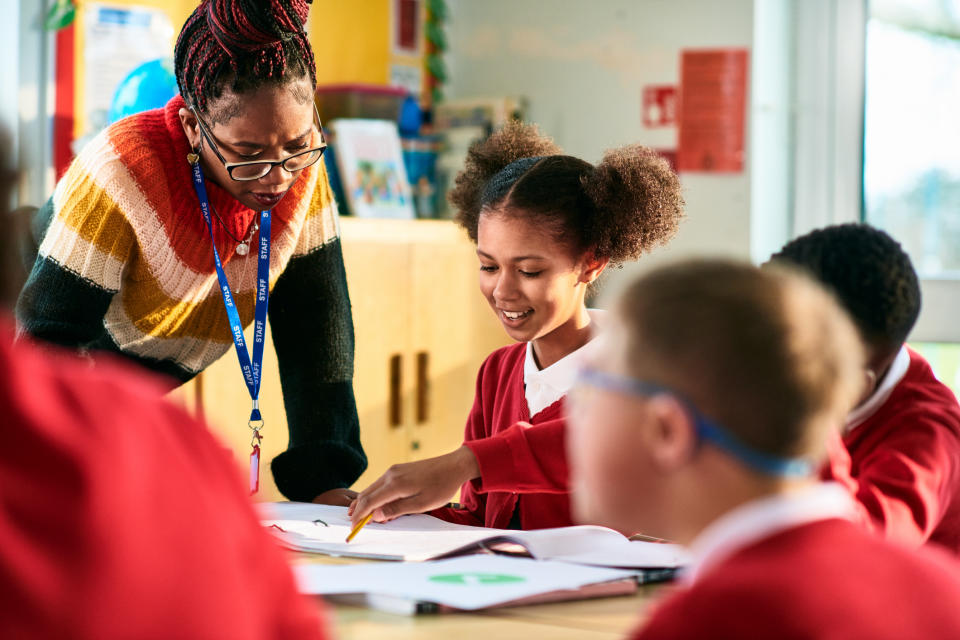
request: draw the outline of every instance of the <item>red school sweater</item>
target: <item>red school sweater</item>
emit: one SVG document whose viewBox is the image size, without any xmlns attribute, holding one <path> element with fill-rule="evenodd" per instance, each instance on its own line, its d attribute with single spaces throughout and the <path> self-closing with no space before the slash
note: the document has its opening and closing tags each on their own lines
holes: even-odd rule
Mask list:
<svg viewBox="0 0 960 640">
<path fill-rule="evenodd" d="M 892 539 L 914 546 L 930 543 L 940 545 L 960 555 L 960 407 L 952 392 L 935 377 L 928 363 L 911 349 L 909 369 L 884 404 L 872 415 L 843 437 L 845 451 L 831 454 L 830 468 L 823 474 L 848 486 L 855 495 L 867 526 Z"/>
<path fill-rule="evenodd" d="M 569 494 L 548 480 L 561 472 L 565 478 L 566 461 L 563 445 L 563 398 L 531 417 L 525 396 L 524 377 L 525 343 L 518 343 L 494 351 L 481 366 L 477 379 L 475 400 L 465 427 L 465 445 L 476 454 L 482 477 L 462 485 L 460 509 L 443 508 L 432 511 L 430 515 L 461 524 L 507 529 L 516 508 L 522 529 L 538 529 L 572 525 Z M 533 444 L 524 437 L 524 431 L 536 432 Z M 535 486 L 536 494 L 526 491 Z"/>
<path fill-rule="evenodd" d="M 327 637 L 318 614 L 319 604 L 299 595 L 281 549 L 260 525 L 229 453 L 206 428 L 181 409 L 163 400 L 164 386 L 129 364 L 104 358 L 97 368 L 66 353 L 54 355 L 23 340 L 12 346 L 13 329 L 0 317 L 0 365 L 5 373 L 0 384 L 0 404 L 7 436 L 0 453 L 0 638 L 146 639 L 150 638 L 260 640 L 320 640 Z"/>
<path fill-rule="evenodd" d="M 781 531 L 739 550 L 709 569 L 693 585 L 677 589 L 654 610 L 648 623 L 635 633 L 634 640 L 709 638 L 713 640 L 752 638 L 854 640 L 899 640 L 911 638 L 954 640 L 960 637 L 960 567 L 948 554 L 933 550 L 914 551 L 899 547 L 867 533 L 853 523 L 830 518 Z"/>
</svg>

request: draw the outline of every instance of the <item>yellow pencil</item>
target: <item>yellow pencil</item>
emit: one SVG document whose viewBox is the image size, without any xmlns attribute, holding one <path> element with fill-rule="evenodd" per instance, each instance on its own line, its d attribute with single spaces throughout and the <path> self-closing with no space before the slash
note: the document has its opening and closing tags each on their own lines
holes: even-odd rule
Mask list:
<svg viewBox="0 0 960 640">
<path fill-rule="evenodd" d="M 351 530 L 349 534 L 346 538 L 346 543 L 349 543 L 371 519 L 373 514 L 372 512 L 365 517 Z"/>
</svg>

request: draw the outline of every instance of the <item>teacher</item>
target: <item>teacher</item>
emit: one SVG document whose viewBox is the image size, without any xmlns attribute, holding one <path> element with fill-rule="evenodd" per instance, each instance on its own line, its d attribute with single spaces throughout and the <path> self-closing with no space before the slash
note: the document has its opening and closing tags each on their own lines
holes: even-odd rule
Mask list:
<svg viewBox="0 0 960 640">
<path fill-rule="evenodd" d="M 313 99 L 317 79 L 313 54 L 304 29 L 309 7 L 305 0 L 203 0 L 184 24 L 175 47 L 175 73 L 181 93 L 162 108 L 127 117 L 104 130 L 80 152 L 34 221 L 40 251 L 16 306 L 20 332 L 79 350 L 95 359 L 100 352 L 116 352 L 182 383 L 195 376 L 234 346 L 238 356 L 237 384 L 245 383 L 251 395 L 250 421 L 235 428 L 251 428 L 251 492 L 258 485 L 260 421 L 258 402 L 265 322 L 270 319 L 289 429 L 289 447 L 271 462 L 277 487 L 288 499 L 346 504 L 353 494 L 347 489 L 366 468 L 352 386 L 354 335 L 335 204 L 321 157 L 326 147 Z M 248 349 L 242 330 L 255 322 L 253 349 Z"/>
</svg>

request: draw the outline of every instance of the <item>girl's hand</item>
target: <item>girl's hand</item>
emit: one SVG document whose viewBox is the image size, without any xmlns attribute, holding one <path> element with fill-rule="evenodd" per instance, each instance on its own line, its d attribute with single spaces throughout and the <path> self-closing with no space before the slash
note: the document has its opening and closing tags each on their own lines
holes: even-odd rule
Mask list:
<svg viewBox="0 0 960 640">
<path fill-rule="evenodd" d="M 467 447 L 463 446 L 450 453 L 416 462 L 395 465 L 360 494 L 347 511 L 354 525 L 372 512 L 374 521 L 385 522 L 405 514 L 420 513 L 446 505 L 448 501 L 459 489 L 463 483 L 480 476 L 480 470 L 475 456 Z"/>
</svg>

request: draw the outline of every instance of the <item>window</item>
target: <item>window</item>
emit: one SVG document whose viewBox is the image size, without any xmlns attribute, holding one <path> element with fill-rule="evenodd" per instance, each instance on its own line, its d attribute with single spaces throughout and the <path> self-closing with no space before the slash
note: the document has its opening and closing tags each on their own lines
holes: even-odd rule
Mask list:
<svg viewBox="0 0 960 640">
<path fill-rule="evenodd" d="M 866 220 L 885 229 L 904 245 L 922 278 L 960 278 L 960 118 L 956 117 L 960 110 L 960 1 L 925 0 L 885 0 L 871 3 L 866 40 L 866 85 L 864 155 L 864 192 Z"/>
<path fill-rule="evenodd" d="M 866 23 L 863 192 L 865 220 L 890 232 L 908 251 L 922 280 L 923 309 L 910 341 L 929 344 L 920 350 L 934 358 L 934 369 L 944 382 L 956 388 L 958 384 L 953 356 L 960 347 L 960 230 L 960 121 L 956 114 L 960 113 L 960 0 L 871 0 Z"/>
<path fill-rule="evenodd" d="M 917 342 L 909 345 L 923 356 L 929 363 L 939 379 L 946 385 L 951 388 L 956 396 L 960 399 L 960 344 L 942 343 Z"/>
</svg>

